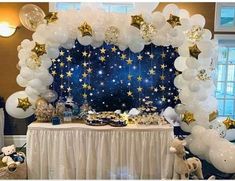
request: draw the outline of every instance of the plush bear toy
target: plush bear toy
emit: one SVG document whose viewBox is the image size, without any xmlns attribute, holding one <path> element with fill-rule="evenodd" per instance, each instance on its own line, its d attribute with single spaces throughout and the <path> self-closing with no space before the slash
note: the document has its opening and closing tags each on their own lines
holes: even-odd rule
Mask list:
<svg viewBox="0 0 235 181">
<path fill-rule="evenodd" d="M 2 158 L 2 162 L 7 164 L 8 168 L 10 165 L 10 167 L 14 168 L 18 165 L 24 162 L 25 158 L 25 154 L 22 152 L 18 152 L 17 154 L 16 149 L 14 145 L 9 145 L 11 146 L 7 146 L 2 148 L 2 153 L 3 151 L 4 157 Z"/>
</svg>

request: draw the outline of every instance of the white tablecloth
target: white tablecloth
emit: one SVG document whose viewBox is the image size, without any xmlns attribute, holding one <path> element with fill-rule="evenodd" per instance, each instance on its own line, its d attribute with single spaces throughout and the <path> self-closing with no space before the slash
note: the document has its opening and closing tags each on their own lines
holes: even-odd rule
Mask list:
<svg viewBox="0 0 235 181">
<path fill-rule="evenodd" d="M 172 177 L 174 163 L 173 156 L 169 151 L 169 143 L 173 137 L 173 128 L 168 125 L 162 126 L 148 126 L 128 125 L 127 127 L 117 128 L 108 126 L 98 127 L 93 127 L 78 123 L 64 124 L 54 126 L 49 123 L 33 123 L 28 126 L 27 137 L 27 155 L 28 173 L 29 179 L 116 179 L 168 179 Z"/>
</svg>

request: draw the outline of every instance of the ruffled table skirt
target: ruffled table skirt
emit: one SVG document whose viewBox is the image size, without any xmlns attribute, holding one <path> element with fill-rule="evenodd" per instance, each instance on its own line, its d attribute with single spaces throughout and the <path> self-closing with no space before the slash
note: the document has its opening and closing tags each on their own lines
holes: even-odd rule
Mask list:
<svg viewBox="0 0 235 181">
<path fill-rule="evenodd" d="M 49 123 L 33 123 L 28 126 L 27 137 L 27 153 L 28 175 L 29 179 L 171 179 L 174 165 L 174 155 L 169 152 L 169 146 L 170 142 L 173 138 L 173 129 L 170 125 L 160 126 L 141 126 L 131 125 L 121 128 L 116 128 L 108 126 L 98 127 L 93 127 L 77 123 L 65 124 L 54 126 Z"/>
</svg>

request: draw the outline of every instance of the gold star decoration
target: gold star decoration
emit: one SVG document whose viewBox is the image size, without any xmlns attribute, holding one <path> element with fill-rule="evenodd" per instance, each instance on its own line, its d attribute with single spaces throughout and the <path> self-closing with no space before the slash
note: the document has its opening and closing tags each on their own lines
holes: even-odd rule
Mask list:
<svg viewBox="0 0 235 181">
<path fill-rule="evenodd" d="M 88 54 L 86 51 L 83 51 L 82 54 L 82 56 L 86 57 Z"/>
<path fill-rule="evenodd" d="M 92 36 L 92 29 L 90 25 L 86 22 L 85 22 L 79 27 L 77 28 L 81 31 L 82 37 L 87 36 Z"/>
<path fill-rule="evenodd" d="M 60 52 L 60 56 L 64 56 L 64 54 L 65 52 L 61 50 Z"/>
<path fill-rule="evenodd" d="M 128 74 L 128 80 L 131 80 L 132 79 L 132 75 L 130 74 Z"/>
<path fill-rule="evenodd" d="M 165 80 L 165 76 L 163 75 L 161 75 L 160 78 L 161 80 Z"/>
<path fill-rule="evenodd" d="M 25 112 L 32 104 L 30 102 L 28 97 L 24 98 L 18 98 L 18 103 L 17 108 L 20 108 L 24 110 Z"/>
<path fill-rule="evenodd" d="M 105 54 L 106 51 L 107 50 L 102 47 L 100 50 L 101 54 Z"/>
<path fill-rule="evenodd" d="M 177 16 L 170 14 L 170 16 L 168 20 L 167 21 L 172 27 L 173 29 L 176 25 L 177 26 L 181 25 L 180 20 L 181 19 Z"/>
<path fill-rule="evenodd" d="M 66 56 L 67 62 L 72 62 L 72 57 L 69 55 L 67 58 Z"/>
<path fill-rule="evenodd" d="M 83 66 L 86 67 L 87 67 L 88 63 L 87 62 L 83 62 Z"/>
<path fill-rule="evenodd" d="M 85 78 L 86 78 L 88 74 L 85 72 L 81 75 Z"/>
<path fill-rule="evenodd" d="M 165 69 L 167 66 L 168 65 L 162 64 L 161 65 L 161 69 Z"/>
<path fill-rule="evenodd" d="M 63 78 L 65 76 L 62 74 L 60 74 L 60 78 Z"/>
<path fill-rule="evenodd" d="M 84 96 L 82 97 L 86 99 L 87 98 L 87 94 L 85 92 L 82 96 Z"/>
<path fill-rule="evenodd" d="M 142 23 L 144 23 L 144 20 L 141 14 L 139 15 L 135 15 L 131 16 L 131 26 L 133 26 L 139 29 L 140 29 Z"/>
<path fill-rule="evenodd" d="M 149 55 L 150 59 L 153 59 L 155 57 L 153 56 L 155 55 L 151 54 Z"/>
<path fill-rule="evenodd" d="M 174 100 L 176 101 L 180 99 L 179 98 L 178 96 L 174 96 Z"/>
<path fill-rule="evenodd" d="M 64 89 L 64 85 L 60 85 L 60 89 Z"/>
<path fill-rule="evenodd" d="M 105 62 L 106 60 L 104 56 L 101 56 L 100 59 L 101 62 Z"/>
<path fill-rule="evenodd" d="M 210 122 L 216 119 L 218 115 L 218 111 L 216 110 L 217 111 L 213 111 L 213 112 L 209 114 L 209 122 Z"/>
<path fill-rule="evenodd" d="M 193 46 L 189 47 L 189 51 L 191 56 L 197 59 L 198 59 L 198 56 L 201 52 L 195 43 Z"/>
<path fill-rule="evenodd" d="M 51 74 L 54 76 L 57 74 L 56 71 L 53 70 Z"/>
<path fill-rule="evenodd" d="M 90 67 L 87 69 L 87 73 L 91 73 L 92 71 L 92 69 Z"/>
<path fill-rule="evenodd" d="M 34 47 L 31 51 L 37 54 L 38 57 L 46 53 L 45 44 L 40 44 L 36 42 L 35 41 L 35 46 Z"/>
<path fill-rule="evenodd" d="M 87 88 L 89 90 L 93 89 L 92 88 L 91 85 L 88 85 Z"/>
<path fill-rule="evenodd" d="M 163 51 L 161 55 L 162 59 L 166 58 L 166 55 Z"/>
<path fill-rule="evenodd" d="M 82 85 L 83 89 L 87 89 L 88 85 L 85 83 Z"/>
<path fill-rule="evenodd" d="M 165 102 L 166 100 L 166 99 L 163 95 L 161 98 L 162 102 Z"/>
<path fill-rule="evenodd" d="M 58 20 L 57 14 L 59 13 L 55 12 L 49 12 L 44 18 L 47 22 L 47 24 L 54 22 L 57 20 Z"/>
<path fill-rule="evenodd" d="M 155 75 L 155 71 L 152 67 L 149 71 L 150 76 L 151 75 Z"/>
<path fill-rule="evenodd" d="M 166 87 L 163 85 L 159 85 L 159 86 L 162 92 L 163 91 L 164 91 Z"/>
<path fill-rule="evenodd" d="M 126 59 L 126 61 L 128 65 L 132 64 L 132 61 L 134 61 L 129 58 L 127 61 Z"/>
<path fill-rule="evenodd" d="M 67 73 L 66 71 L 67 77 L 71 77 L 72 76 L 72 72 L 70 71 L 68 71 Z"/>
<path fill-rule="evenodd" d="M 51 60 L 53 63 L 57 61 L 54 59 Z"/>
<path fill-rule="evenodd" d="M 130 89 L 127 93 L 128 96 L 133 96 L 132 90 L 131 92 Z"/>
<path fill-rule="evenodd" d="M 182 121 L 188 124 L 189 124 L 195 121 L 194 114 L 190 112 L 187 112 L 187 111 L 183 114 L 183 118 Z"/>
<path fill-rule="evenodd" d="M 233 120 L 229 117 L 227 117 L 223 122 L 228 130 L 229 129 L 235 128 L 235 120 Z"/>
<path fill-rule="evenodd" d="M 137 58 L 138 60 L 142 60 L 143 58 L 143 56 L 142 55 L 138 55 Z"/>
<path fill-rule="evenodd" d="M 121 57 L 122 60 L 125 60 L 126 59 L 126 55 L 124 54 L 122 54 Z"/>
<path fill-rule="evenodd" d="M 71 87 L 68 87 L 67 90 L 67 92 L 70 92 L 72 90 Z"/>
<path fill-rule="evenodd" d="M 64 67 L 64 63 L 62 61 L 60 64 L 60 67 Z"/>
<path fill-rule="evenodd" d="M 139 86 L 137 89 L 138 92 L 142 92 L 143 88 Z"/>
<path fill-rule="evenodd" d="M 112 53 L 113 52 L 116 52 L 117 48 L 115 46 L 111 48 Z"/>
<path fill-rule="evenodd" d="M 137 77 L 137 81 L 140 82 L 142 81 L 142 77 L 140 75 Z"/>
</svg>

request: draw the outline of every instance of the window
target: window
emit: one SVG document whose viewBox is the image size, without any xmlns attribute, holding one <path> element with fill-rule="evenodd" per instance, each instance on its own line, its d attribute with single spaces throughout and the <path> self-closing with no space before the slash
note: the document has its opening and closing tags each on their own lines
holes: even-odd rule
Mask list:
<svg viewBox="0 0 235 181">
<path fill-rule="evenodd" d="M 233 118 L 235 118 L 235 35 L 215 35 L 215 37 L 218 41 L 219 47 L 219 54 L 217 64 L 217 72 L 216 93 L 216 97 L 218 101 L 218 107 L 219 115 L 222 116 L 229 116 Z"/>
<path fill-rule="evenodd" d="M 220 31 L 228 32 L 235 31 L 235 3 L 216 3 L 215 20 L 215 26 L 214 28 L 216 32 L 222 32 Z"/>
<path fill-rule="evenodd" d="M 122 2 L 124 3 L 97 3 L 107 12 L 124 13 L 126 13 L 132 11 L 134 8 L 133 3 L 126 3 Z M 81 3 L 77 2 L 56 2 L 52 3 L 49 3 L 49 11 L 58 11 L 71 9 L 75 9 L 79 10 L 81 5 Z"/>
</svg>

